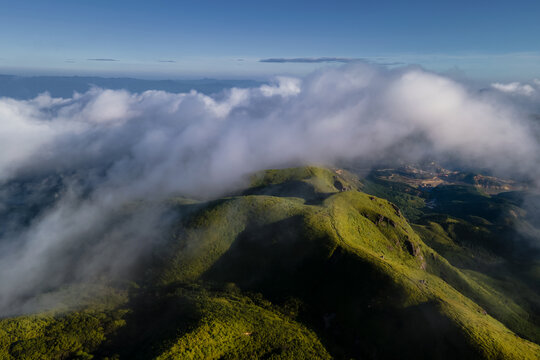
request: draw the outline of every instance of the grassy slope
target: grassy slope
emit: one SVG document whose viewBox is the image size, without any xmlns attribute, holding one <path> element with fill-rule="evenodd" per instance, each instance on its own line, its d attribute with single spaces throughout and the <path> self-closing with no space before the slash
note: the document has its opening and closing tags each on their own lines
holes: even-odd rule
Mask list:
<svg viewBox="0 0 540 360">
<path fill-rule="evenodd" d="M 125 325 L 123 318 L 127 311 L 123 306 L 127 300 L 125 292 L 104 286 L 86 285 L 62 289 L 53 294 L 45 294 L 43 298 L 54 297 L 55 309 L 49 309 L 43 308 L 39 314 L 15 317 L 0 320 L 0 359 L 14 359 L 28 360 L 39 359 L 62 359 L 66 358 L 91 359 L 92 354 L 99 346 L 103 342 L 118 329 Z M 50 299 L 45 299 L 42 303 L 50 303 Z"/>
<path fill-rule="evenodd" d="M 531 323 L 526 320 L 527 311 L 513 300 L 503 305 L 499 303 L 501 292 L 482 278 L 482 273 L 464 271 L 455 267 L 438 253 L 444 246 L 429 248 L 417 234 L 426 239 L 436 231 L 426 225 L 411 227 L 398 208 L 387 201 L 355 190 L 359 185 L 352 176 L 318 168 L 303 168 L 267 171 L 254 177 L 252 187 L 243 194 L 205 204 L 176 205 L 183 217 L 174 230 L 174 240 L 167 249 L 159 252 L 160 259 L 127 306 L 131 313 L 116 316 L 101 310 L 106 319 L 114 319 L 117 326 L 97 325 L 98 333 L 90 331 L 77 334 L 76 327 L 53 327 L 71 316 L 84 316 L 89 310 L 46 318 L 42 327 L 39 318 L 29 317 L 3 320 L 1 328 L 11 336 L 0 348 L 0 354 L 16 354 L 18 341 L 29 333 L 37 344 L 28 348 L 42 349 L 48 342 L 66 335 L 78 343 L 72 346 L 61 343 L 59 348 L 67 357 L 79 353 L 80 358 L 93 351 L 100 357 L 141 358 L 305 358 L 352 357 L 375 358 L 482 358 L 535 359 L 540 356 L 539 346 L 515 335 L 516 331 L 531 335 Z M 437 241 L 448 243 L 448 238 L 437 229 Z M 25 326 L 38 328 L 17 333 L 13 328 Z M 96 341 L 85 340 L 87 335 Z"/>
<path fill-rule="evenodd" d="M 273 309 L 271 304 L 256 304 L 248 297 L 237 294 L 215 293 L 211 296 L 202 297 L 198 292 L 190 296 L 198 297 L 197 304 L 202 313 L 195 328 L 189 331 L 165 351 L 156 358 L 161 359 L 213 359 L 266 358 L 295 359 L 299 358 L 312 359 L 330 359 L 330 356 L 315 334 L 304 326 Z"/>
<path fill-rule="evenodd" d="M 422 225 L 415 225 L 414 229 L 428 243 L 450 262 L 459 268 L 459 277 L 467 282 L 460 284 L 442 271 L 440 275 L 461 292 L 480 304 L 485 310 L 521 336 L 540 343 L 540 330 L 538 317 L 533 316 L 540 308 L 540 296 L 522 279 L 513 275 L 505 259 L 498 256 L 479 246 L 473 247 L 456 241 L 456 227 L 468 229 L 474 233 L 483 232 L 489 233 L 488 229 L 476 227 L 460 219 L 439 217 L 437 222 L 429 221 Z"/>
<path fill-rule="evenodd" d="M 455 276 L 449 276 L 447 271 L 440 273 L 450 284 L 482 306 L 492 315 L 521 336 L 538 343 L 540 342 L 540 301 L 539 290 L 540 278 L 538 271 L 538 248 L 530 245 L 535 240 L 526 238 L 527 233 L 515 229 L 526 229 L 531 233 L 537 232 L 532 225 L 538 223 L 538 219 L 531 218 L 530 214 L 539 213 L 528 211 L 520 207 L 525 201 L 536 195 L 520 192 L 513 192 L 490 196 L 471 186 L 440 186 L 429 191 L 419 191 L 404 184 L 398 184 L 370 178 L 363 190 L 395 200 L 402 209 L 413 209 L 404 214 L 416 223 L 413 227 L 425 242 L 453 265 L 460 270 L 460 279 L 465 275 L 467 282 L 459 285 Z M 432 201 L 436 205 L 432 210 L 419 205 L 419 200 L 423 201 L 422 197 Z M 531 205 L 538 202 L 526 201 Z"/>
<path fill-rule="evenodd" d="M 309 303 L 308 297 L 318 297 L 311 306 L 325 305 L 335 309 L 337 304 L 325 299 L 324 287 L 319 288 L 319 294 L 311 289 L 319 282 L 310 280 L 317 268 L 326 266 L 331 271 L 327 263 L 337 253 L 351 261 L 357 261 L 359 266 L 351 265 L 352 276 L 363 277 L 361 271 L 366 270 L 381 278 L 378 289 L 368 284 L 365 288 L 381 292 L 382 296 L 361 296 L 352 291 L 351 299 L 343 299 L 342 304 L 380 302 L 379 307 L 394 308 L 399 317 L 400 309 L 431 304 L 465 334 L 475 349 L 489 358 L 535 358 L 538 353 L 537 346 L 516 336 L 471 299 L 481 300 L 482 304 L 492 305 L 499 294 L 481 286 L 465 273 L 455 268 L 433 250 L 423 243 L 397 209 L 386 201 L 355 191 L 338 192 L 333 186 L 336 176 L 330 172 L 317 169 L 295 169 L 281 172 L 273 171 L 256 180 L 254 193 L 293 192 L 294 188 L 301 189 L 299 198 L 284 198 L 265 195 L 234 197 L 215 204 L 193 217 L 186 226 L 190 229 L 183 238 L 188 240 L 170 261 L 161 279 L 164 283 L 193 281 L 202 278 L 209 280 L 235 282 L 243 288 L 260 291 L 270 298 L 279 299 L 279 295 L 292 294 Z M 494 309 L 501 319 L 512 319 L 512 307 L 499 308 L 488 306 L 489 310 Z M 340 316 L 347 317 L 354 309 L 349 308 Z M 342 287 L 354 287 L 354 283 L 343 282 Z M 360 314 L 356 320 L 361 321 L 365 314 Z M 346 187 L 351 185 L 337 177 Z M 311 192 L 305 184 L 312 185 Z M 388 300 L 384 296 L 397 298 Z"/>
</svg>

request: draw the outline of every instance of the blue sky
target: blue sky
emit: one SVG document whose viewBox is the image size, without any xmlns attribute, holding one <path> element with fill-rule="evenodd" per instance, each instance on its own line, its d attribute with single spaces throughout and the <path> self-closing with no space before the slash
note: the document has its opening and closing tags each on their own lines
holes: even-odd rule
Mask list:
<svg viewBox="0 0 540 360">
<path fill-rule="evenodd" d="M 316 62 L 283 62 L 291 58 L 310 60 L 322 57 L 348 59 L 365 59 L 372 62 L 402 64 L 419 64 L 429 69 L 480 78 L 524 80 L 540 76 L 540 1 L 329 1 L 227 1 L 221 0 L 159 1 L 98 1 L 41 1 L 19 0 L 15 1 L 0 1 L 0 72 L 18 74 L 45 74 L 125 76 L 156 78 L 186 78 L 211 77 L 262 78 L 279 74 L 303 74 L 321 66 L 338 63 Z M 278 59 L 282 62 L 260 62 L 269 58 Z"/>
</svg>

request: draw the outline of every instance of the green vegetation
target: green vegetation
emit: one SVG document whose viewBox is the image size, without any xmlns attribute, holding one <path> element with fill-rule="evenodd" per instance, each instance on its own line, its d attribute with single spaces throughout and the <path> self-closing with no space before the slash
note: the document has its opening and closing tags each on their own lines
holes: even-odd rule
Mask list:
<svg viewBox="0 0 540 360">
<path fill-rule="evenodd" d="M 62 289 L 54 294 L 47 294 L 42 297 L 54 296 L 57 309 L 45 311 L 35 315 L 22 316 L 0 320 L 0 359 L 12 359 L 93 359 L 91 353 L 115 331 L 125 325 L 123 318 L 127 311 L 121 307 L 126 301 L 125 294 L 116 290 L 98 285 L 84 285 Z"/>
<path fill-rule="evenodd" d="M 161 354 L 157 359 L 235 359 L 242 358 L 295 359 L 299 358 L 310 359 L 330 359 L 330 356 L 315 334 L 304 326 L 275 310 L 270 303 L 262 300 L 257 303 L 248 297 L 239 294 L 223 293 L 201 296 L 200 292 L 188 293 L 184 292 L 183 296 L 195 302 L 201 313 L 196 326 L 182 336 L 168 349 Z"/>
<path fill-rule="evenodd" d="M 408 219 L 413 221 L 419 219 L 423 214 L 423 210 L 425 207 L 425 200 L 421 196 L 423 192 L 406 184 L 382 180 L 372 176 L 368 176 L 368 178 L 363 181 L 362 191 L 390 201 L 397 205 Z"/>
<path fill-rule="evenodd" d="M 179 219 L 171 230 L 171 239 L 164 248 L 156 248 L 150 263 L 126 296 L 104 297 L 59 310 L 5 319 L 0 322 L 0 358 L 13 359 L 23 358 L 196 359 L 227 359 L 250 358 L 280 359 L 355 358 L 382 359 L 408 358 L 421 359 L 540 359 L 539 299 L 534 267 L 535 254 L 517 261 L 521 253 L 507 244 L 512 227 L 505 215 L 521 214 L 517 200 L 489 196 L 464 187 L 444 187 L 424 193 L 406 185 L 369 179 L 361 183 L 350 173 L 313 167 L 265 171 L 254 175 L 251 186 L 240 194 L 205 203 L 172 199 L 170 205 Z M 435 199 L 438 205 L 435 209 L 426 208 L 425 203 Z M 525 216 L 511 221 L 528 222 Z"/>
</svg>

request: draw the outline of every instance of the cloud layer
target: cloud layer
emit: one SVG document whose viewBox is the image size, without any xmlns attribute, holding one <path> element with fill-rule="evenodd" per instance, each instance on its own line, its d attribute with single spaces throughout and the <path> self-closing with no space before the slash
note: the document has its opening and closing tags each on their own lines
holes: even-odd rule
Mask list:
<svg viewBox="0 0 540 360">
<path fill-rule="evenodd" d="M 452 80 L 417 69 L 389 69 L 359 63 L 318 71 L 303 79 L 280 77 L 273 84 L 249 89 L 230 89 L 213 98 L 196 92 L 173 94 L 160 91 L 147 91 L 139 94 L 96 88 L 68 99 L 52 98 L 46 94 L 27 101 L 0 98 L 0 182 L 6 186 L 21 179 L 62 175 L 62 187 L 51 206 L 25 227 L 15 226 L 0 239 L 0 314 L 16 311 L 13 307 L 23 296 L 64 283 L 68 272 L 70 279 L 83 280 L 101 273 L 116 274 L 121 272 L 158 237 L 162 212 L 158 202 L 173 195 L 208 198 L 241 186 L 247 175 L 260 169 L 316 163 L 330 164 L 343 160 L 384 161 L 391 159 L 451 158 L 463 165 L 487 168 L 497 173 L 538 174 L 539 146 L 529 119 L 495 94 L 474 93 Z M 149 205 L 133 213 L 129 211 L 140 199 Z M 82 257 L 72 258 L 74 249 L 87 248 Z M 113 227 L 110 219 L 119 219 Z"/>
</svg>

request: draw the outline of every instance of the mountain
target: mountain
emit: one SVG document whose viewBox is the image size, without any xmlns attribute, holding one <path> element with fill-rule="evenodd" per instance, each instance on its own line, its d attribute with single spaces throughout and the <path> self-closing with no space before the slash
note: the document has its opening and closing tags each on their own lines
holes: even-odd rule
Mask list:
<svg viewBox="0 0 540 360">
<path fill-rule="evenodd" d="M 75 92 L 85 93 L 92 87 L 98 87 L 110 89 L 123 89 L 131 92 L 138 93 L 148 90 L 159 90 L 174 93 L 181 93 L 193 90 L 206 94 L 214 94 L 233 87 L 243 88 L 260 86 L 261 82 L 250 80 L 229 80 L 207 79 L 181 80 L 149 80 L 130 78 L 113 78 L 82 76 L 28 76 L 0 75 L 0 97 L 8 97 L 18 99 L 31 99 L 43 93 L 47 92 L 53 97 L 71 98 Z"/>
<path fill-rule="evenodd" d="M 44 304 L 39 312 L 0 319 L 0 359 L 226 359 L 249 358 L 278 359 L 538 359 L 540 355 L 540 310 L 538 246 L 531 242 L 535 221 L 522 206 L 526 192 L 510 192 L 490 195 L 475 186 L 445 184 L 431 189 L 414 187 L 409 184 L 372 175 L 361 179 L 347 170 L 312 167 L 263 171 L 252 176 L 250 187 L 226 197 L 206 202 L 177 198 L 167 201 L 176 218 L 165 241 L 139 262 L 139 271 L 122 280 L 98 279 L 93 283 L 71 284 L 38 296 L 35 303 Z M 517 228 L 530 229 L 523 234 Z"/>
</svg>

